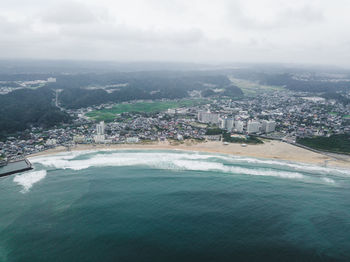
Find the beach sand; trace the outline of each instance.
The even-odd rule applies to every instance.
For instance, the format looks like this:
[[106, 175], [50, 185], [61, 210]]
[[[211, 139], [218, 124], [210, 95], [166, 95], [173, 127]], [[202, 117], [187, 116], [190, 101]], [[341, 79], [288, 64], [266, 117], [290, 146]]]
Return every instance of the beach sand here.
[[[329, 154], [322, 154], [311, 151], [279, 141], [264, 141], [264, 144], [252, 145], [248, 145], [244, 147], [240, 144], [231, 143], [225, 146], [222, 142], [213, 142], [215, 141], [205, 142], [184, 141], [182, 142], [167, 142], [158, 142], [143, 144], [79, 144], [69, 148], [71, 151], [98, 150], [139, 149], [162, 150], [182, 150], [202, 152], [228, 154], [240, 156], [290, 161], [294, 162], [298, 162], [332, 167], [350, 168], [350, 156], [342, 155], [336, 158]], [[48, 150], [28, 156], [29, 158], [37, 156], [41, 156], [49, 154], [53, 154], [67, 151], [66, 147], [61, 146]]]

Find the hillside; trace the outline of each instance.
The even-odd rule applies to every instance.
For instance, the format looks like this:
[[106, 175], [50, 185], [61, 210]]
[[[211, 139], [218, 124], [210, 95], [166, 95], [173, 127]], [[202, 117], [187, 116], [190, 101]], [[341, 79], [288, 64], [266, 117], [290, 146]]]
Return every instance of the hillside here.
[[0, 138], [18, 131], [22, 131], [31, 126], [31, 125], [47, 127], [51, 127], [60, 123], [69, 121], [70, 119], [69, 115], [61, 111], [51, 103], [54, 96], [53, 91], [47, 88], [41, 88], [36, 90], [31, 90], [27, 89], [17, 90], [5, 95], [0, 95]]

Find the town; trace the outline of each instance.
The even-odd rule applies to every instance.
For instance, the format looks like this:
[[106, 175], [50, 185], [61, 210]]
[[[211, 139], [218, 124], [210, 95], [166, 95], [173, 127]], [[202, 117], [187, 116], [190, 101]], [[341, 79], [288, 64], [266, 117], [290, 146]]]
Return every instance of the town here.
[[[201, 142], [212, 140], [227, 142], [239, 142], [243, 145], [259, 142], [259, 138], [266, 139], [275, 139], [294, 144], [298, 138], [311, 137], [315, 136], [326, 137], [337, 134], [350, 134], [350, 105], [344, 105], [333, 100], [315, 96], [305, 93], [282, 90], [271, 93], [263, 93], [253, 97], [235, 100], [226, 98], [209, 98], [202, 103], [192, 106], [177, 108], [171, 108], [162, 112], [126, 112], [116, 115], [113, 121], [106, 122], [93, 119], [86, 116], [89, 111], [109, 108], [114, 105], [107, 104], [99, 106], [66, 111], [75, 119], [73, 123], [50, 129], [45, 129], [38, 127], [33, 127], [17, 137], [8, 137], [6, 141], [0, 143], [0, 153], [2, 159], [13, 160], [51, 148], [58, 146], [65, 146], [68, 150], [76, 144], [112, 144], [135, 143], [149, 143], [159, 141], [181, 141], [191, 139]], [[134, 104], [141, 101], [128, 102]], [[153, 101], [142, 101], [151, 103]]]

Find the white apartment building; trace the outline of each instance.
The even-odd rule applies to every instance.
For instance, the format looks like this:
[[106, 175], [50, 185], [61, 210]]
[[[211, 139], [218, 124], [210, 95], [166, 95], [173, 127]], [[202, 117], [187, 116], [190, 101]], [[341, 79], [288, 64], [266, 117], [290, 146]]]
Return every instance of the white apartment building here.
[[260, 129], [260, 122], [256, 121], [248, 121], [247, 128], [247, 132], [250, 134], [254, 133], [258, 133]]
[[104, 134], [105, 130], [105, 125], [104, 121], [101, 121], [100, 123], [96, 125], [96, 131], [97, 135], [104, 135], [105, 133]]
[[241, 133], [243, 133], [244, 127], [244, 122], [239, 120], [237, 121], [235, 121], [235, 128], [236, 132]]
[[202, 123], [206, 123], [219, 124], [220, 120], [219, 114], [215, 113], [207, 112], [203, 111], [199, 111], [198, 114], [198, 121]]
[[263, 120], [262, 123], [262, 132], [266, 133], [270, 133], [275, 131], [276, 126], [276, 122], [275, 121], [271, 121]]
[[223, 118], [225, 119], [221, 119], [221, 128], [224, 129], [225, 129], [230, 132], [234, 129], [235, 120], [232, 118]]
[[95, 134], [94, 139], [95, 143], [104, 143], [105, 141], [105, 125], [104, 121], [101, 121], [100, 123], [96, 125], [96, 136]]

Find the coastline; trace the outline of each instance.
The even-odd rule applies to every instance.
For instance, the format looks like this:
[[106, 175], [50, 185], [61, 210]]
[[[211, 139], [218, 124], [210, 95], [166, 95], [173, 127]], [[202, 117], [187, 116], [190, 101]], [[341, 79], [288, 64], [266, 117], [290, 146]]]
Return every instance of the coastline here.
[[[337, 159], [331, 156], [315, 152], [286, 143], [279, 141], [264, 141], [264, 144], [241, 146], [241, 144], [231, 144], [225, 145], [221, 142], [201, 142], [183, 141], [183, 143], [177, 142], [171, 143], [167, 141], [163, 142], [158, 142], [143, 144], [78, 144], [70, 148], [70, 151], [82, 151], [91, 150], [93, 151], [104, 150], [132, 149], [136, 150], [140, 149], [159, 150], [178, 150], [198, 152], [227, 154], [232, 155], [267, 159], [280, 160], [331, 167], [350, 168], [350, 156], [344, 156], [344, 160]], [[58, 147], [33, 154], [27, 156], [29, 159], [34, 157], [67, 152], [67, 148], [62, 146]]]

